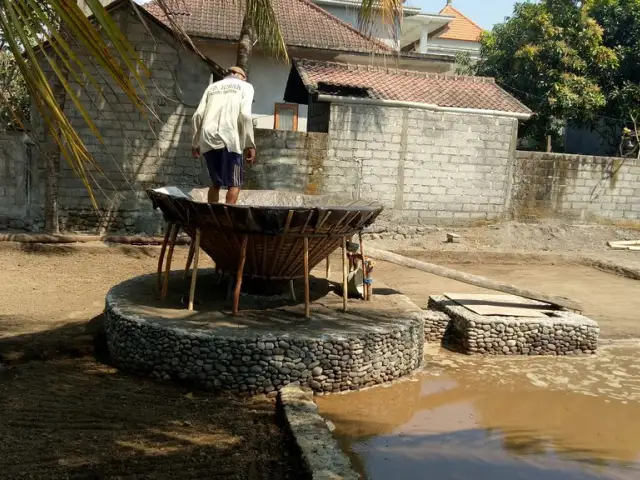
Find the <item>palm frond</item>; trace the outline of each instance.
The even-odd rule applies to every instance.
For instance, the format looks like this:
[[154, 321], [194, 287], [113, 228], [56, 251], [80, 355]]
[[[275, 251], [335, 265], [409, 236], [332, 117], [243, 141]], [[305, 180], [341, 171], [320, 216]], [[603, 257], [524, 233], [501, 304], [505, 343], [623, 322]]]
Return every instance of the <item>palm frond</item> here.
[[273, 0], [246, 0], [246, 12], [247, 18], [250, 18], [255, 37], [261, 49], [268, 55], [279, 60], [288, 61], [288, 55], [286, 45], [280, 29], [273, 5]]
[[374, 26], [381, 24], [388, 29], [391, 38], [395, 41], [399, 40], [401, 26], [403, 19], [403, 10], [404, 0], [362, 0], [359, 11], [358, 20], [360, 30], [371, 37]]
[[[32, 99], [42, 118], [50, 138], [59, 146], [61, 155], [87, 188], [93, 204], [97, 207], [88, 173], [89, 168], [100, 171], [99, 167], [70, 121], [52, 88], [52, 83], [60, 86], [94, 136], [101, 140], [100, 133], [84, 103], [75, 91], [84, 84], [80, 77], [84, 77], [96, 88], [98, 83], [87, 66], [87, 62], [76, 53], [75, 47], [80, 46], [84, 55], [90, 56], [117, 87], [139, 111], [146, 115], [147, 107], [140, 93], [145, 93], [145, 80], [149, 75], [148, 70], [99, 0], [87, 0], [87, 5], [93, 14], [93, 21], [89, 19], [75, 2], [67, 0], [0, 0], [0, 27], [8, 47], [15, 59], [17, 67], [22, 75]], [[46, 39], [46, 44], [37, 44]], [[68, 40], [73, 39], [74, 45]]]

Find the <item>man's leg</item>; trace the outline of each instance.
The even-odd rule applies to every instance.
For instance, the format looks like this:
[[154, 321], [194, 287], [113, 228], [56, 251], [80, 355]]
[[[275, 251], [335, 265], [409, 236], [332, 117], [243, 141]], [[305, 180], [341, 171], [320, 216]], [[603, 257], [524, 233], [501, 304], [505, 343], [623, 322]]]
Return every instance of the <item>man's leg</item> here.
[[[208, 194], [208, 203], [219, 203], [220, 186], [213, 185], [209, 187]], [[228, 197], [228, 192], [227, 195]]]
[[228, 177], [224, 179], [228, 187], [226, 197], [226, 204], [236, 204], [238, 199], [243, 182], [243, 155], [233, 152], [227, 152], [227, 173]]
[[229, 204], [236, 204], [240, 191], [240, 187], [229, 187], [226, 194], [226, 203]]
[[223, 150], [211, 150], [204, 153], [204, 156], [209, 176], [212, 183], [208, 191], [208, 203], [218, 203], [222, 179], [221, 176], [221, 168], [223, 161]]

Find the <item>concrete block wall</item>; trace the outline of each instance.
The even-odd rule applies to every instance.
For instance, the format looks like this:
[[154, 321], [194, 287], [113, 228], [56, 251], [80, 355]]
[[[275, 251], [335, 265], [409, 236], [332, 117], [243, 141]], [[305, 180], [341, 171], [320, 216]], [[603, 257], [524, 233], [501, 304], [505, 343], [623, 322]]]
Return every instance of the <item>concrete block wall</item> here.
[[[96, 67], [90, 69], [103, 91], [103, 96], [90, 84], [85, 85], [85, 89], [78, 88], [81, 102], [91, 114], [104, 139], [104, 145], [95, 139], [71, 100], [67, 99], [65, 111], [85, 142], [105, 175], [100, 175], [95, 167], [89, 170], [99, 207], [97, 212], [92, 206], [84, 186], [64, 160], [61, 161], [60, 198], [61, 229], [69, 231], [112, 231], [158, 233], [162, 223], [158, 212], [153, 212], [145, 193], [145, 189], [167, 184], [178, 185], [200, 185], [204, 173], [201, 161], [191, 158], [191, 118], [204, 91], [210, 82], [211, 74], [209, 66], [198, 57], [185, 49], [163, 29], [149, 22], [152, 36], [131, 10], [125, 9], [114, 13], [114, 18], [148, 67], [152, 75], [146, 80], [147, 94], [144, 99], [154, 107], [157, 118], [142, 115], [102, 70]], [[39, 170], [33, 187], [34, 229], [42, 228], [45, 181], [44, 161], [41, 156], [47, 143], [42, 122], [34, 115], [34, 133], [41, 147], [36, 153]]]
[[349, 189], [353, 197], [380, 201], [388, 208], [387, 216], [412, 225], [449, 224], [464, 224], [501, 218], [508, 207], [511, 184], [511, 171], [517, 131], [517, 120], [509, 118], [472, 114], [440, 112], [422, 109], [394, 108], [384, 106], [332, 104], [329, 157], [342, 160], [340, 168], [346, 170], [330, 188], [338, 190]]
[[19, 228], [23, 227], [27, 213], [30, 178], [29, 166], [30, 166], [31, 147], [28, 135], [22, 132], [0, 132], [0, 228]]
[[319, 194], [322, 190], [324, 166], [327, 158], [327, 134], [259, 129], [255, 129], [255, 136], [257, 157], [254, 165], [245, 167], [245, 188], [250, 189], [286, 190], [296, 192], [310, 194]]
[[633, 158], [601, 157], [518, 151], [515, 156], [512, 199], [510, 213], [513, 218], [526, 221], [533, 221], [549, 218], [554, 218], [571, 221], [610, 223], [640, 223], [640, 160]]

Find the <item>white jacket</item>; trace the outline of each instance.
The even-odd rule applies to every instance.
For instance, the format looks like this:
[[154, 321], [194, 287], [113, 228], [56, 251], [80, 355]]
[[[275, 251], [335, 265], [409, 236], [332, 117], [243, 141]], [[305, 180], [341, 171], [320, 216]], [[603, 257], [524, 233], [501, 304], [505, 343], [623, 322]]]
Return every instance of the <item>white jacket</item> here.
[[193, 117], [193, 139], [192, 144], [194, 148], [200, 147], [201, 154], [213, 149], [227, 148], [230, 152], [243, 153], [245, 148], [255, 148], [251, 108], [255, 89], [247, 82], [231, 76], [210, 85], [205, 91], [201, 101]]

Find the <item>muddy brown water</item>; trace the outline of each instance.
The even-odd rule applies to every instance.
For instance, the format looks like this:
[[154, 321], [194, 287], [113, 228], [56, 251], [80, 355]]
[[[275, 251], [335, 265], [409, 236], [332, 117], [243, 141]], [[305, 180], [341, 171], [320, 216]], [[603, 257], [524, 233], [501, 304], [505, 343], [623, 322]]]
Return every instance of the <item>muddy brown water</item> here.
[[640, 345], [604, 347], [598, 356], [586, 358], [528, 358], [470, 357], [432, 348], [427, 351], [424, 370], [410, 379], [390, 385], [341, 395], [316, 397], [321, 413], [336, 425], [335, 434], [350, 457], [354, 466], [365, 478], [409, 480], [427, 478], [437, 480], [479, 479], [484, 480], [589, 480], [604, 479], [627, 480], [640, 479]]

